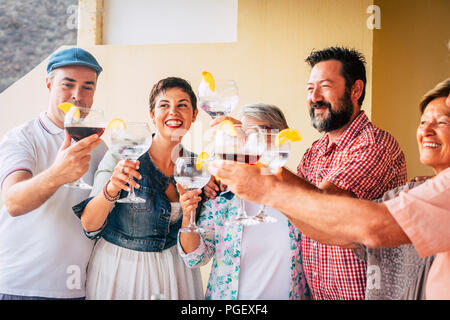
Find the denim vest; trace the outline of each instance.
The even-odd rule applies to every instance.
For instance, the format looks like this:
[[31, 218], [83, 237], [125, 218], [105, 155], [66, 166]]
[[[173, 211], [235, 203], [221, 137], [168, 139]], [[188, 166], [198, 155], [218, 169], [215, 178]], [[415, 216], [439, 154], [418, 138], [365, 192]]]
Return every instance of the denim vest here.
[[[160, 171], [155, 165], [147, 152], [139, 158], [140, 164], [138, 172], [142, 175], [142, 179], [139, 180], [140, 188], [135, 190], [136, 195], [145, 199], [146, 203], [116, 203], [114, 208], [110, 213], [103, 227], [93, 236], [86, 232], [85, 233], [89, 238], [96, 239], [102, 237], [107, 241], [122, 247], [138, 251], [153, 252], [160, 252], [177, 244], [177, 235], [181, 226], [182, 218], [182, 214], [177, 221], [170, 223], [171, 206], [165, 192], [171, 182], [176, 188], [176, 183], [173, 176], [169, 178]], [[91, 197], [72, 208], [75, 214], [80, 217], [86, 205], [94, 197]], [[128, 193], [122, 189], [120, 198], [126, 197]], [[199, 204], [197, 211], [198, 216], [201, 205]], [[194, 155], [190, 152], [182, 150], [189, 155]]]

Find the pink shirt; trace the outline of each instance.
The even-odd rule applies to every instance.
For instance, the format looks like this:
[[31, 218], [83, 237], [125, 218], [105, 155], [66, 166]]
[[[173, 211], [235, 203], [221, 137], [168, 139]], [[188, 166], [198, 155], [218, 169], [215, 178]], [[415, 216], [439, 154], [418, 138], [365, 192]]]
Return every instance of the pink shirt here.
[[437, 254], [429, 273], [427, 281], [426, 294], [427, 299], [450, 299], [450, 168], [447, 168], [436, 176], [417, 187], [406, 192], [402, 192], [397, 198], [384, 202], [396, 221], [402, 228], [409, 238], [421, 257]]

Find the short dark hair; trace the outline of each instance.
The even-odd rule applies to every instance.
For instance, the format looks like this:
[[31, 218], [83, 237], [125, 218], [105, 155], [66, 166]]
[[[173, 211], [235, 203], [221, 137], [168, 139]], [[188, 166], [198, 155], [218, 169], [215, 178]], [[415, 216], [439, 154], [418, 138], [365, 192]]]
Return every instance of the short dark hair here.
[[311, 69], [318, 63], [323, 61], [334, 60], [341, 62], [341, 75], [345, 78], [347, 90], [350, 90], [354, 83], [358, 80], [362, 80], [364, 84], [362, 94], [358, 101], [359, 106], [361, 106], [365, 96], [366, 82], [366, 71], [365, 66], [366, 60], [362, 54], [354, 49], [350, 49], [342, 47], [330, 47], [322, 50], [312, 51], [308, 57], [304, 60], [310, 65]]
[[433, 100], [442, 97], [448, 97], [450, 93], [450, 78], [447, 78], [447, 79], [439, 83], [432, 89], [425, 94], [419, 104], [420, 110], [422, 114], [429, 103]]
[[154, 112], [156, 101], [157, 96], [162, 92], [168, 89], [179, 88], [189, 95], [193, 109], [194, 113], [197, 108], [197, 99], [195, 94], [189, 82], [181, 78], [177, 77], [170, 77], [163, 79], [159, 80], [153, 87], [150, 93], [149, 99], [149, 103], [150, 111]]

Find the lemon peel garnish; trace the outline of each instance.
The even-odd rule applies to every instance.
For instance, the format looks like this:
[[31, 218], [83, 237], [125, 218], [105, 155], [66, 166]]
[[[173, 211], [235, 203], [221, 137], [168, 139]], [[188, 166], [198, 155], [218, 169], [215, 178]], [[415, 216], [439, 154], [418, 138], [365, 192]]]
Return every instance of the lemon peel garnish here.
[[59, 110], [60, 109], [65, 113], [69, 112], [69, 110], [73, 107], [77, 107], [71, 103], [67, 102], [64, 102], [58, 105]]
[[76, 106], [71, 103], [67, 102], [64, 102], [58, 105], [59, 110], [60, 109], [65, 113], [67, 114], [72, 108], [75, 108], [73, 112], [72, 117], [75, 121], [79, 121], [81, 115], [79, 110]]
[[235, 127], [232, 121], [228, 120], [223, 120], [218, 126], [218, 130], [223, 130], [230, 136], [237, 136], [237, 132]]
[[208, 84], [211, 91], [214, 92], [215, 90], [215, 82], [213, 77], [211, 73], [206, 71], [202, 71], [202, 76], [204, 81]]
[[110, 120], [107, 125], [107, 129], [119, 130], [123, 130], [126, 129], [126, 125], [124, 121], [122, 119], [118, 118], [113, 118], [115, 119]]
[[291, 142], [301, 141], [303, 139], [302, 138], [299, 133], [296, 129], [289, 128], [281, 131], [276, 135], [275, 141], [275, 145], [278, 146], [290, 141]]
[[202, 166], [206, 163], [205, 162], [204, 160], [210, 158], [210, 156], [209, 154], [205, 152], [201, 152], [198, 156], [196, 162], [196, 168], [197, 170], [201, 170]]

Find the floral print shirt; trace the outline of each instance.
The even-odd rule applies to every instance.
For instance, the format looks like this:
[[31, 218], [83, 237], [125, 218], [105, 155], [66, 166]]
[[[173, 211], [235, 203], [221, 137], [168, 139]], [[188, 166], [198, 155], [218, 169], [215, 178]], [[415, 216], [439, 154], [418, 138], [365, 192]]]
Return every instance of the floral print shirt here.
[[[187, 254], [183, 251], [178, 237], [178, 251], [188, 267], [193, 268], [199, 267], [205, 265], [213, 258], [211, 272], [205, 297], [208, 301], [209, 299], [218, 300], [236, 300], [238, 296], [238, 290], [240, 267], [240, 260], [241, 242], [243, 227], [242, 225], [225, 225], [225, 222], [230, 220], [237, 215], [237, 208], [234, 199], [234, 194], [230, 192], [225, 192], [213, 200], [206, 201], [203, 205], [199, 219], [198, 224], [206, 230], [206, 234], [202, 234], [200, 238], [200, 244], [196, 250]], [[301, 234], [295, 227], [288, 222], [290, 243], [290, 257], [291, 265], [290, 276], [291, 280], [290, 285], [289, 300], [309, 299], [309, 290], [307, 286], [302, 266], [301, 247]]]

